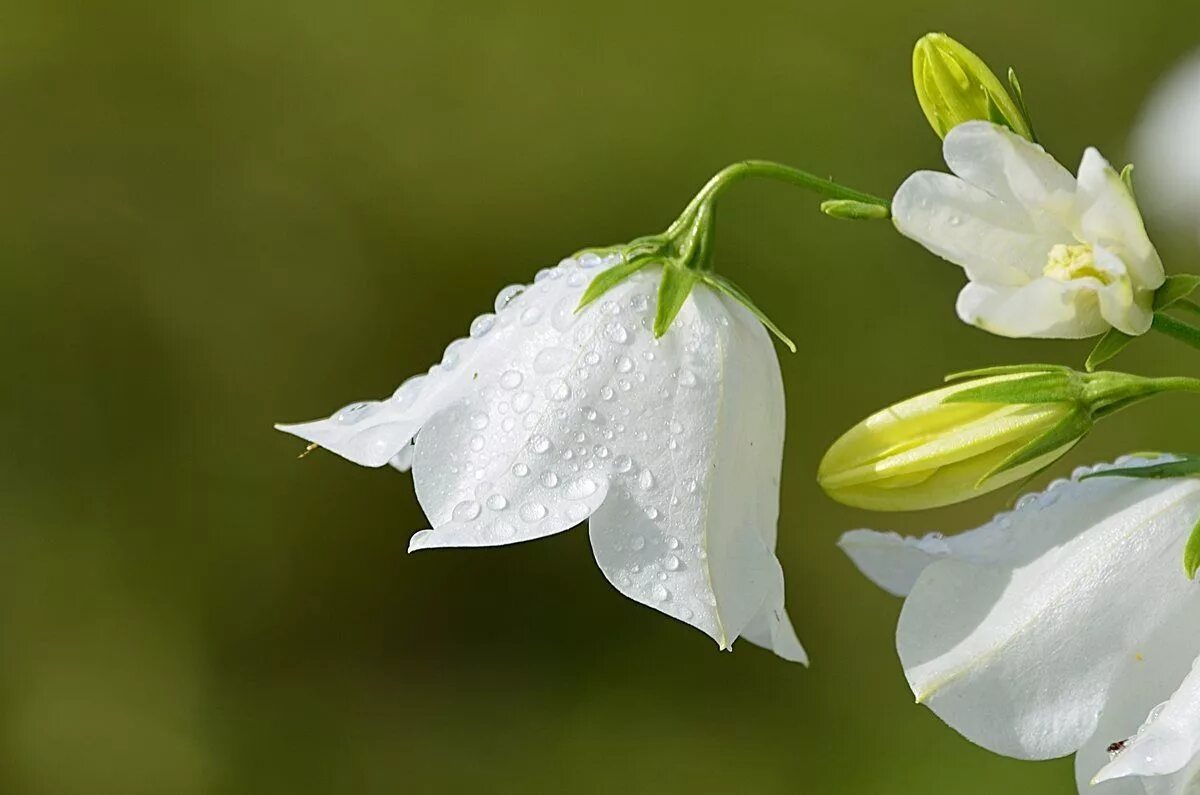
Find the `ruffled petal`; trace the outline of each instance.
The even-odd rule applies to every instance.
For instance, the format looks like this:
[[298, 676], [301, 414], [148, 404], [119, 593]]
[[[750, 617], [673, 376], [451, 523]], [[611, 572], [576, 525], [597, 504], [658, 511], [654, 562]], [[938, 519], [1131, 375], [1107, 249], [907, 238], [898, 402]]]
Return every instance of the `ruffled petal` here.
[[1076, 279], [1064, 282], [1047, 277], [1040, 277], [1020, 287], [997, 286], [975, 282], [967, 284], [959, 294], [956, 305], [957, 313], [963, 321], [1000, 336], [1013, 337], [1080, 339], [1104, 333], [1110, 325], [1098, 310], [1097, 289], [1101, 284], [1093, 279]]
[[1041, 229], [1054, 229], [1060, 236], [1072, 209], [1077, 180], [1040, 146], [998, 125], [981, 121], [959, 124], [946, 137], [943, 143], [944, 158], [949, 168], [965, 181], [1007, 204], [1023, 208], [1031, 226]]
[[1103, 478], [1063, 484], [1008, 517], [1010, 542], [994, 547], [994, 562], [972, 562], [949, 557], [925, 567], [905, 603], [897, 630], [897, 647], [913, 692], [944, 720], [974, 742], [999, 753], [1024, 758], [1048, 758], [1074, 752], [1095, 733], [1098, 718], [1130, 649], [1140, 649], [1163, 628], [1186, 627], [1195, 604], [1193, 585], [1178, 572], [1179, 554], [1200, 509], [1200, 483], [1190, 480], [1168, 481]]
[[952, 175], [929, 171], [919, 171], [908, 177], [893, 197], [892, 208], [894, 223], [899, 231], [941, 257], [963, 267], [970, 279], [996, 285], [1019, 286], [1041, 272], [1052, 245], [1071, 240], [1066, 229], [1041, 229], [1036, 226], [1022, 207], [996, 198], [983, 190]]
[[1148, 237], [1136, 202], [1119, 175], [1095, 148], [1088, 148], [1083, 155], [1079, 169], [1076, 213], [1079, 220], [1078, 236], [1085, 241], [1105, 247], [1117, 255], [1127, 266], [1135, 287], [1142, 290], [1156, 290], [1165, 280], [1163, 265], [1155, 248]]
[[1092, 278], [1085, 280], [1094, 284], [1100, 312], [1104, 320], [1123, 333], [1136, 336], [1149, 331], [1153, 318], [1154, 291], [1137, 289], [1130, 278], [1125, 263], [1112, 252], [1097, 244], [1093, 249], [1097, 271], [1106, 274], [1106, 284]]
[[596, 559], [606, 577], [622, 594], [700, 628], [726, 649], [753, 624], [753, 640], [792, 660], [804, 657], [784, 612], [782, 572], [773, 554], [777, 517], [784, 420], [784, 397], [777, 358], [767, 333], [749, 311], [703, 287], [697, 287], [669, 332], [651, 350], [652, 357], [639, 357], [628, 378], [646, 378], [638, 388], [646, 399], [620, 395], [616, 407], [632, 410], [623, 444], [608, 500], [590, 519], [590, 534]]

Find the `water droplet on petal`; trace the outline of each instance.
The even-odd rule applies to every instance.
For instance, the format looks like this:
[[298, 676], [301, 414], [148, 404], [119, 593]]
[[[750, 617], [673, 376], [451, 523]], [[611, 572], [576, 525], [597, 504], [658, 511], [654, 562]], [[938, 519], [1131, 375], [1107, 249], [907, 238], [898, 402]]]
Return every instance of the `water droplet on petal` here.
[[655, 481], [653, 475], [649, 469], [643, 469], [638, 478], [638, 482], [641, 487], [642, 488], [647, 490], [653, 487]]
[[472, 428], [479, 430], [486, 428], [489, 423], [489, 418], [487, 414], [482, 412], [473, 412], [469, 418], [469, 422]]
[[632, 459], [627, 455], [622, 454], [616, 457], [613, 462], [613, 467], [615, 471], [622, 473], [628, 472], [632, 467]]
[[512, 403], [513, 410], [518, 413], [523, 413], [529, 408], [533, 401], [533, 394], [527, 391], [523, 391], [514, 396]]
[[640, 551], [645, 548], [646, 542], [645, 538], [640, 535], [636, 535], [631, 538], [630, 544], [632, 551]]
[[565, 491], [566, 499], [577, 500], [585, 499], [595, 493], [598, 487], [595, 481], [589, 478], [581, 478], [568, 484]]
[[379, 403], [372, 401], [364, 401], [349, 404], [333, 414], [331, 418], [335, 422], [342, 425], [354, 425], [374, 413]]
[[495, 326], [495, 315], [490, 314], [483, 314], [475, 318], [470, 325], [469, 332], [470, 337], [478, 339], [486, 335]]
[[670, 591], [660, 584], [654, 586], [652, 593], [653, 596], [656, 601], [663, 602], [669, 600], [671, 595]]
[[537, 522], [543, 519], [547, 514], [547, 510], [545, 506], [540, 503], [534, 502], [523, 504], [519, 512], [521, 519], [529, 523]]
[[540, 454], [545, 453], [550, 449], [551, 443], [549, 439], [543, 435], [538, 435], [530, 439], [530, 446], [533, 451]]
[[545, 471], [542, 475], [540, 479], [543, 486], [549, 488], [553, 488], [557, 486], [559, 481], [558, 477], [553, 471]]
[[477, 434], [473, 436], [470, 441], [470, 447], [473, 451], [478, 452], [482, 451], [485, 445], [485, 440], [483, 436]]
[[602, 261], [600, 256], [592, 252], [586, 252], [578, 257], [578, 263], [581, 268], [591, 268], [599, 266]]
[[493, 494], [488, 497], [485, 503], [488, 508], [493, 511], [501, 511], [506, 509], [508, 505], [508, 501], [503, 495], [497, 494]]
[[669, 571], [674, 571], [679, 569], [681, 563], [678, 557], [674, 555], [668, 555], [664, 562], [664, 567]]
[[529, 475], [530, 469], [525, 463], [517, 463], [512, 466], [512, 471], [515, 476], [523, 478]]
[[469, 522], [474, 520], [479, 516], [481, 509], [479, 503], [473, 500], [465, 500], [458, 503], [454, 508], [452, 512], [452, 519], [459, 522]]
[[617, 371], [620, 373], [628, 373], [633, 369], [634, 365], [632, 360], [628, 356], [622, 355], [617, 358], [615, 363]]
[[520, 318], [522, 325], [531, 326], [535, 324], [542, 318], [543, 314], [542, 308], [536, 305], [531, 305], [522, 312]]
[[501, 312], [504, 308], [525, 291], [525, 286], [515, 284], [504, 287], [496, 296], [494, 308], [497, 313]]
[[499, 382], [502, 388], [509, 390], [517, 388], [523, 382], [523, 376], [519, 371], [513, 370], [508, 370], [500, 376]]
[[605, 334], [609, 340], [615, 343], [622, 344], [628, 341], [629, 337], [627, 329], [620, 323], [616, 321], [610, 321], [605, 328]]
[[548, 382], [545, 389], [546, 397], [551, 400], [560, 402], [568, 399], [572, 393], [570, 387], [562, 378], [555, 378]]
[[451, 342], [445, 349], [441, 363], [441, 366], [447, 371], [452, 370], [457, 366], [461, 358], [463, 347], [468, 344], [468, 340], [460, 338]]

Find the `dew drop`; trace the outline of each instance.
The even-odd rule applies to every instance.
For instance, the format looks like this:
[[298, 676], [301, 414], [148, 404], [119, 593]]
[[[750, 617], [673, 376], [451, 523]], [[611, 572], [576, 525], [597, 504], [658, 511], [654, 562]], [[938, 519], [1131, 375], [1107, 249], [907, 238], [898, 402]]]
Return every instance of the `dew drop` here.
[[479, 516], [481, 509], [479, 503], [473, 500], [465, 500], [458, 503], [454, 508], [452, 512], [452, 519], [459, 522], [469, 522], [474, 520]]
[[536, 305], [532, 305], [523, 310], [520, 316], [520, 322], [525, 326], [531, 326], [537, 323], [544, 315], [542, 308]]
[[684, 485], [685, 489], [690, 493], [695, 493], [698, 487], [698, 482], [694, 479], [690, 478], [684, 481]]
[[470, 440], [470, 447], [473, 452], [481, 452], [485, 446], [485, 440], [483, 436], [476, 434]]
[[620, 473], [628, 472], [632, 467], [632, 460], [629, 455], [621, 454], [616, 457], [613, 462], [613, 466], [614, 470]]
[[550, 440], [545, 436], [540, 434], [530, 439], [530, 448], [536, 453], [542, 454], [547, 452], [550, 448], [551, 444]]
[[600, 395], [602, 399], [608, 401], [614, 399], [615, 394], [614, 390], [610, 387], [606, 385], [600, 389]]
[[489, 418], [487, 414], [482, 412], [475, 412], [470, 415], [469, 422], [472, 428], [476, 430], [482, 430], [488, 426], [489, 422]]
[[592, 495], [596, 492], [598, 487], [595, 481], [590, 478], [585, 477], [574, 481], [567, 485], [565, 492], [567, 499], [576, 500], [582, 500]]
[[629, 338], [628, 330], [623, 325], [616, 321], [610, 321], [605, 328], [605, 335], [611, 341], [618, 344], [623, 344], [627, 342]]
[[615, 363], [617, 371], [620, 373], [628, 373], [633, 369], [634, 365], [632, 360], [628, 356], [622, 355], [617, 358]]
[[515, 476], [521, 478], [528, 476], [530, 472], [530, 468], [524, 463], [517, 463], [512, 466], [512, 471]]
[[534, 502], [523, 504], [519, 512], [521, 519], [528, 523], [532, 523], [540, 521], [547, 515], [547, 510], [545, 506], [540, 503]]
[[553, 488], [558, 485], [559, 479], [555, 473], [551, 471], [545, 471], [540, 478], [542, 485], [548, 488]]
[[685, 387], [692, 387], [696, 385], [697, 381], [696, 375], [689, 370], [683, 370], [679, 376], [679, 383]]
[[372, 414], [378, 405], [376, 402], [370, 401], [351, 403], [344, 407], [332, 415], [332, 419], [338, 424], [345, 425], [354, 425]]
[[645, 509], [645, 513], [648, 518], [652, 520], [658, 519], [659, 511], [655, 507], [651, 506]]
[[548, 382], [545, 388], [545, 394], [548, 399], [559, 402], [567, 400], [571, 394], [570, 386], [562, 378], [555, 378]]
[[640, 551], [644, 549], [646, 544], [646, 541], [644, 537], [640, 535], [634, 535], [630, 541], [630, 546], [633, 551]]
[[486, 335], [495, 326], [495, 315], [489, 313], [480, 315], [473, 320], [470, 326], [469, 333], [470, 337], [478, 339]]
[[680, 540], [676, 537], [673, 536], [668, 539], [667, 544], [669, 549], [675, 550], [680, 547]]
[[488, 497], [485, 503], [488, 508], [493, 511], [501, 511], [506, 509], [508, 505], [508, 501], [503, 495], [497, 494], [493, 494]]
[[444, 351], [441, 365], [446, 371], [453, 370], [461, 360], [462, 348], [468, 344], [468, 340], [460, 338], [451, 342]]
[[512, 401], [513, 410], [518, 413], [523, 413], [529, 408], [533, 401], [533, 394], [527, 391], [522, 391], [515, 395]]
[[501, 376], [499, 380], [501, 387], [507, 390], [515, 389], [523, 382], [523, 377], [521, 373], [515, 370], [507, 370]]
[[643, 469], [638, 478], [638, 482], [642, 489], [648, 490], [653, 487], [655, 481], [653, 475], [649, 469]]
[[680, 565], [680, 561], [678, 557], [674, 555], [668, 555], [664, 561], [664, 567], [669, 571], [675, 571], [679, 569]]
[[655, 600], [660, 602], [664, 602], [670, 599], [671, 594], [669, 590], [660, 584], [657, 584], [652, 590], [652, 594]]
[[576, 312], [578, 301], [571, 296], [567, 296], [559, 300], [551, 311], [551, 324], [554, 329], [561, 333], [567, 331], [575, 322], [578, 316]]
[[588, 252], [581, 254], [578, 258], [578, 263], [581, 268], [591, 268], [599, 266], [602, 261], [600, 256], [592, 252]]
[[501, 312], [504, 308], [525, 291], [525, 286], [515, 284], [507, 286], [500, 290], [495, 299], [494, 308], [497, 313]]

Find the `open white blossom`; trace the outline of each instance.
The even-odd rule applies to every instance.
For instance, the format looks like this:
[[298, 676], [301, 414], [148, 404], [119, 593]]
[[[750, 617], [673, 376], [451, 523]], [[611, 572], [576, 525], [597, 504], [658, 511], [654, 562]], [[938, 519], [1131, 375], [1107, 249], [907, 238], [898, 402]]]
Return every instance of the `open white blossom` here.
[[925, 171], [914, 173], [899, 187], [891, 207], [897, 229], [938, 255], [963, 267], [969, 280], [957, 299], [957, 312], [964, 321], [996, 334], [1011, 337], [1082, 338], [1100, 334], [1112, 327], [1130, 335], [1144, 334], [1151, 325], [1153, 294], [1165, 279], [1162, 263], [1146, 233], [1138, 207], [1119, 174], [1093, 147], [1085, 150], [1076, 179], [1039, 146], [990, 122], [968, 122], [955, 127], [944, 139], [944, 158], [953, 174]]
[[474, 319], [469, 337], [452, 342], [429, 373], [409, 379], [387, 400], [352, 404], [325, 420], [279, 427], [359, 464], [412, 469], [417, 497], [433, 528], [413, 535], [409, 550], [510, 544], [559, 533], [588, 519], [594, 556], [607, 579], [623, 594], [704, 631], [725, 649], [741, 636], [790, 660], [807, 661], [785, 611], [783, 574], [775, 554], [785, 409], [782, 381], [773, 345], [761, 323], [738, 302], [697, 284], [667, 333], [657, 340], [652, 331], [661, 268], [653, 265], [630, 276], [577, 314], [583, 290], [597, 273], [621, 259], [587, 253], [539, 273], [533, 285], [507, 287], [496, 298], [495, 312]]
[[[1024, 759], [1045, 759], [1075, 753], [1079, 791], [1107, 795], [1180, 795], [1200, 788], [1200, 594], [1181, 568], [1182, 551], [1200, 512], [1200, 479], [1079, 478], [1110, 464], [1052, 483], [1046, 492], [1021, 497], [1015, 509], [978, 528], [949, 538], [934, 533], [919, 539], [861, 529], [844, 534], [840, 545], [866, 575], [891, 593], [906, 596], [895, 643], [915, 697], [968, 739], [995, 752]], [[1165, 459], [1118, 461], [1122, 466], [1140, 466]]]
[[1169, 73], [1155, 89], [1141, 111], [1131, 141], [1137, 167], [1136, 178], [1139, 196], [1151, 217], [1175, 225], [1200, 239], [1200, 113], [1200, 50], [1193, 53]]

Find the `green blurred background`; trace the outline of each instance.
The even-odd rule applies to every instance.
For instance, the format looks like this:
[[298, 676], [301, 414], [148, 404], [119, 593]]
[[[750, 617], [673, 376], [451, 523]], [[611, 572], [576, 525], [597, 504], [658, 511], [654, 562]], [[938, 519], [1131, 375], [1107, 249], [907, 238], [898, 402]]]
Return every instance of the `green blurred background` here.
[[[621, 597], [603, 580], [580, 530], [517, 547], [405, 554], [408, 535], [425, 526], [407, 476], [355, 467], [326, 453], [297, 462], [298, 441], [271, 430], [272, 421], [312, 418], [357, 398], [387, 395], [405, 376], [425, 369], [502, 287], [585, 245], [616, 242], [663, 229], [710, 172], [737, 158], [769, 156], [887, 195], [911, 169], [939, 166], [939, 147], [911, 95], [909, 57], [913, 40], [931, 28], [950, 31], [998, 67], [1017, 64], [1043, 141], [1072, 168], [1087, 143], [1123, 164], [1131, 122], [1154, 80], [1198, 41], [1191, 2], [1003, 2], [724, 3], [711, 0], [558, 4], [418, 1], [347, 3], [223, 0], [197, 3], [6, 2], [0, 29], [2, 312], [0, 503], [0, 793], [357, 793], [452, 792], [1073, 793], [1070, 761], [1036, 764], [1000, 759], [966, 743], [910, 698], [891, 641], [900, 603], [863, 580], [833, 544], [851, 526], [952, 531], [981, 523], [1014, 494], [920, 515], [869, 515], [829, 503], [812, 481], [822, 450], [846, 427], [883, 404], [935, 385], [945, 371], [1011, 361], [1082, 362], [1088, 345], [1005, 341], [962, 326], [951, 309], [963, 275], [880, 224], [834, 222], [815, 211], [816, 199], [781, 185], [743, 185], [723, 201], [718, 260], [803, 347], [782, 362], [790, 402], [780, 541], [789, 608], [814, 663], [808, 671], [743, 643], [726, 655], [699, 633]], [[1052, 473], [1132, 449], [1200, 447], [1185, 397], [1112, 419]], [[1195, 353], [1155, 339], [1132, 348], [1117, 364], [1148, 373], [1196, 369]], [[1200, 251], [1158, 235], [1169, 269], [1196, 269]]]

